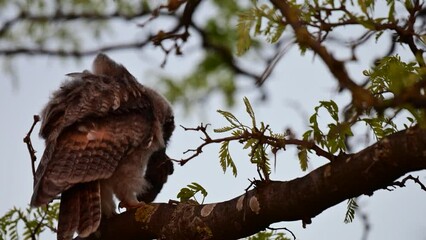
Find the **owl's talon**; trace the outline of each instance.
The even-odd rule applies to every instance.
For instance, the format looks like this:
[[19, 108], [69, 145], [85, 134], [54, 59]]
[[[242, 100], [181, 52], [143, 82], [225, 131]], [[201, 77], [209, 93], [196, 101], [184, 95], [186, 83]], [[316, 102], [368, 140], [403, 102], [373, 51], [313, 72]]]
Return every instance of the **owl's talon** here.
[[146, 203], [142, 201], [141, 202], [131, 203], [120, 202], [118, 206], [119, 209], [123, 208], [127, 208], [125, 209], [128, 210], [134, 208], [138, 208], [144, 206]]

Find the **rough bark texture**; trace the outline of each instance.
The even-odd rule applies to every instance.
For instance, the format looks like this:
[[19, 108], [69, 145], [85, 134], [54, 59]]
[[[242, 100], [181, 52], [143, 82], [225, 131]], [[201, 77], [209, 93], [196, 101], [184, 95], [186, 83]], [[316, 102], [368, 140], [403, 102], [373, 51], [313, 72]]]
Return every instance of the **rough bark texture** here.
[[175, 204], [149, 204], [144, 207], [118, 215], [104, 222], [97, 236], [91, 239], [149, 239], [153, 238], [168, 239], [235, 239], [251, 235], [263, 229], [273, 222], [301, 220], [309, 223], [311, 219], [325, 210], [349, 198], [355, 197], [363, 194], [372, 195], [374, 191], [384, 188], [406, 173], [417, 170], [426, 169], [426, 129], [412, 128], [394, 134], [363, 150], [356, 154], [338, 159], [315, 170], [303, 177], [284, 182], [275, 181], [259, 183], [254, 190], [249, 191], [245, 194], [228, 201], [214, 204], [195, 205], [179, 203]]

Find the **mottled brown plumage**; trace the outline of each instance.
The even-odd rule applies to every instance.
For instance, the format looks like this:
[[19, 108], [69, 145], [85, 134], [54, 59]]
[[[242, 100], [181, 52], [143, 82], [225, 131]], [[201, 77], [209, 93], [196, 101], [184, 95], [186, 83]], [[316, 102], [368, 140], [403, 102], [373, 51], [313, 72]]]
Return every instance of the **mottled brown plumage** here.
[[88, 236], [98, 228], [102, 216], [109, 217], [115, 213], [114, 195], [121, 201], [120, 205], [130, 208], [140, 206], [140, 201], [151, 202], [159, 193], [169, 174], [173, 173], [173, 164], [165, 153], [165, 147], [174, 129], [174, 122], [172, 109], [166, 99], [155, 91], [140, 84], [136, 80], [123, 66], [116, 63], [103, 54], [99, 54], [93, 62], [93, 72], [69, 73], [70, 80], [66, 82], [54, 94], [42, 113], [42, 123], [40, 134], [46, 140], [46, 148], [36, 172], [33, 194], [30, 205], [37, 207], [48, 203], [61, 193], [61, 203], [58, 221], [58, 239], [71, 239], [76, 231], [82, 238]]

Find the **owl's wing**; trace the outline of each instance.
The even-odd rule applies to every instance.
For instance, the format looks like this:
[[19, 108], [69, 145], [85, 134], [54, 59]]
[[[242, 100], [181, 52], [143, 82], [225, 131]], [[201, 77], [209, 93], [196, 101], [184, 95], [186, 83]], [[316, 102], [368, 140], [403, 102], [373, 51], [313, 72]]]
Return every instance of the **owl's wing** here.
[[[148, 98], [143, 96], [143, 90], [140, 86], [132, 87], [121, 85], [122, 83], [112, 84], [110, 78], [83, 73], [79, 76], [83, 81], [77, 80], [65, 85], [56, 93], [44, 112], [44, 123], [41, 130], [41, 135], [46, 134], [46, 148], [36, 173], [34, 191], [31, 201], [31, 206], [39, 206], [47, 203], [60, 193], [78, 183], [87, 182], [110, 177], [119, 163], [133, 148], [143, 146], [148, 147], [152, 140], [153, 134], [153, 113], [151, 104]], [[90, 95], [95, 92], [99, 94]]]
[[118, 113], [132, 111], [143, 111], [147, 113], [152, 109], [152, 105], [151, 101], [146, 94], [145, 88], [140, 84], [136, 80], [132, 75], [125, 75], [117, 79], [119, 77], [110, 77], [103, 75], [95, 75], [86, 71], [81, 73], [71, 73], [66, 75], [70, 77], [69, 81], [62, 85], [58, 91], [54, 92], [51, 100], [43, 111], [42, 116], [43, 120], [40, 131], [40, 135], [48, 140], [55, 140], [65, 128], [88, 117], [103, 117], [108, 115], [112, 112]]

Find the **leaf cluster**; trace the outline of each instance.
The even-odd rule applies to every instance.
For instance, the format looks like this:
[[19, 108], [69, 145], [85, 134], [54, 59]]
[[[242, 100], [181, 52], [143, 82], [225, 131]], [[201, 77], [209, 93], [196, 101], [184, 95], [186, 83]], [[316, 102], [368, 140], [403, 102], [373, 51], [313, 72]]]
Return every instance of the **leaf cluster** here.
[[[15, 240], [19, 239], [20, 234], [24, 239], [38, 239], [39, 235], [43, 232], [47, 230], [54, 232], [57, 231], [55, 227], [57, 220], [56, 220], [59, 209], [59, 201], [48, 205], [47, 207], [35, 208], [28, 207], [24, 210], [15, 207], [8, 211], [5, 215], [0, 218], [0, 240], [6, 239]], [[19, 232], [23, 225], [23, 232], [21, 233]]]
[[[378, 61], [376, 66], [369, 70], [366, 70], [362, 73], [369, 78], [369, 89], [375, 97], [384, 102], [390, 101], [390, 99], [401, 98], [413, 98], [417, 97], [422, 98], [424, 97], [424, 88], [426, 72], [426, 69], [418, 66], [417, 63], [411, 62], [405, 62], [397, 55], [393, 56], [385, 57]], [[377, 118], [365, 123], [370, 125], [377, 138], [381, 138], [386, 135], [395, 132], [396, 128], [388, 118], [379, 115]], [[423, 127], [426, 127], [426, 112], [423, 108], [419, 108], [409, 104], [401, 104], [395, 108], [395, 115], [404, 110], [408, 111], [412, 115], [406, 119], [412, 124], [416, 123]], [[381, 133], [379, 128], [385, 125], [391, 126], [382, 130], [385, 134]], [[376, 122], [373, 124], [369, 123], [372, 121]]]
[[[310, 124], [309, 126], [310, 130], [306, 131], [303, 135], [303, 139], [307, 141], [313, 139], [314, 142], [318, 144], [323, 148], [326, 148], [329, 153], [334, 154], [338, 152], [345, 152], [347, 148], [346, 143], [346, 138], [353, 135], [350, 124], [346, 122], [339, 121], [339, 109], [337, 104], [332, 100], [328, 101], [320, 101], [319, 106], [315, 107], [315, 111], [313, 115], [309, 119]], [[327, 132], [325, 132], [320, 128], [318, 120], [319, 116], [319, 112], [321, 109], [325, 109], [334, 122], [327, 124]]]
[[235, 116], [231, 112], [220, 110], [217, 111], [228, 121], [229, 125], [221, 128], [214, 129], [214, 132], [219, 133], [231, 132], [231, 136], [229, 140], [222, 140], [219, 155], [220, 163], [224, 172], [229, 168], [231, 168], [233, 175], [237, 177], [237, 169], [233, 159], [229, 151], [229, 145], [230, 141], [237, 140], [243, 145], [243, 149], [248, 149], [249, 151], [250, 162], [256, 166], [262, 180], [263, 179], [268, 179], [271, 172], [271, 166], [270, 159], [268, 155], [268, 148], [275, 154], [278, 150], [275, 146], [271, 146], [271, 142], [285, 142], [285, 134], [275, 133], [270, 129], [270, 127], [263, 122], [258, 123], [254, 111], [247, 97], [243, 98], [246, 110], [251, 120], [251, 124], [247, 125], [243, 123]]
[[[237, 51], [236, 50], [237, 55], [242, 55], [249, 49], [252, 44], [252, 36], [255, 37], [261, 35], [265, 36], [267, 42], [271, 43], [275, 43], [278, 41], [285, 29], [285, 25], [282, 24], [282, 16], [276, 8], [266, 4], [262, 4], [258, 5], [258, 2], [253, 0], [251, 4], [254, 6], [247, 10], [242, 11], [238, 14], [237, 33], [237, 41], [236, 45]], [[251, 34], [252, 29], [253, 33]]]

